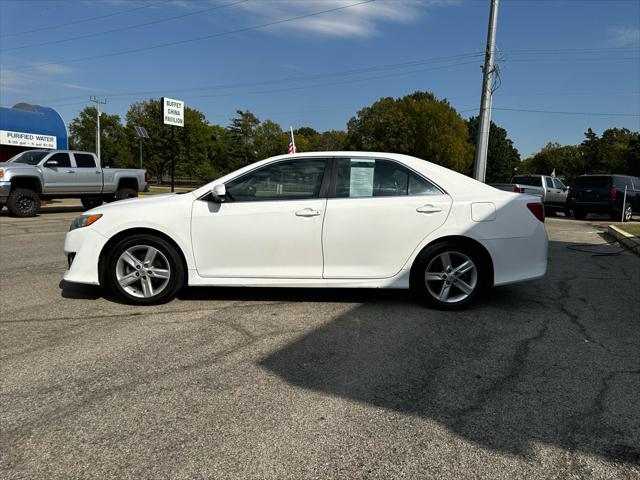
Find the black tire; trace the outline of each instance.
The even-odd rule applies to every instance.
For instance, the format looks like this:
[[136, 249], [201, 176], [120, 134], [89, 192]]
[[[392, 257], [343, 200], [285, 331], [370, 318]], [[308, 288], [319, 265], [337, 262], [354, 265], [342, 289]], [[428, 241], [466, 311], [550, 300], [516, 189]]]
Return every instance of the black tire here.
[[103, 204], [103, 198], [101, 197], [81, 197], [81, 202], [83, 206], [86, 210], [89, 210], [97, 207]]
[[[485, 256], [479, 251], [479, 247], [474, 247], [461, 242], [445, 241], [425, 248], [417, 257], [412, 268], [410, 278], [410, 289], [419, 301], [431, 307], [443, 310], [455, 310], [465, 308], [470, 305], [481, 292], [489, 288], [491, 279], [490, 271], [491, 267]], [[473, 263], [474, 270], [456, 275], [455, 270], [468, 260]], [[451, 271], [446, 274], [446, 268], [440, 257], [445, 253], [449, 253]], [[427, 273], [434, 275], [436, 270], [440, 272], [436, 274], [443, 277], [437, 279], [427, 280]], [[445, 287], [448, 287], [446, 300], [438, 299], [438, 294], [443, 294]], [[472, 287], [471, 292], [464, 292], [460, 287], [464, 282], [465, 288]]]
[[114, 198], [115, 201], [131, 198], [134, 198], [138, 196], [138, 195], [137, 191], [131, 188], [126, 187], [120, 189], [115, 193]]
[[556, 211], [554, 208], [550, 207], [546, 207], [544, 208], [545, 216], [554, 216], [556, 215]]
[[37, 215], [40, 210], [40, 197], [36, 192], [30, 189], [22, 188], [16, 188], [11, 191], [7, 200], [7, 207], [11, 215], [18, 217], [32, 217]]
[[583, 220], [586, 218], [587, 214], [588, 213], [582, 210], [574, 209], [573, 211], [573, 215], [576, 220]]
[[569, 208], [565, 208], [563, 211], [565, 217], [571, 217], [572, 215], [572, 210]]
[[[174, 246], [160, 237], [144, 234], [139, 234], [121, 240], [109, 253], [105, 266], [105, 279], [108, 288], [130, 304], [145, 305], [164, 303], [172, 300], [184, 285], [185, 281], [185, 268], [181, 257]], [[143, 256], [134, 254], [140, 265], [140, 269], [135, 269], [125, 261], [119, 261], [124, 252], [139, 249], [142, 254], [147, 247], [155, 248], [159, 253], [154, 261], [156, 267], [168, 270], [168, 278], [165, 286], [158, 293], [146, 296], [142, 283], [144, 274], [149, 275], [148, 280], [156, 288], [160, 288], [165, 279], [153, 275], [149, 269], [145, 269]], [[139, 273], [134, 281], [128, 286], [123, 286], [118, 279], [119, 274], [121, 279], [132, 274]], [[162, 264], [166, 262], [168, 269]], [[123, 271], [123, 266], [129, 269]]]

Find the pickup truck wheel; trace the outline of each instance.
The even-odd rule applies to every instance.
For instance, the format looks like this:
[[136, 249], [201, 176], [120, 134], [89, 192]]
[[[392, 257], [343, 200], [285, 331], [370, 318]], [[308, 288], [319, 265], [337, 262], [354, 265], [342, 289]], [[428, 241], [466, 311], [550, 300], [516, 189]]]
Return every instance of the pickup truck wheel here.
[[35, 191], [23, 188], [16, 188], [11, 191], [7, 200], [7, 207], [11, 215], [18, 217], [32, 217], [37, 215], [40, 209], [40, 197]]
[[161, 303], [171, 300], [182, 287], [184, 283], [185, 273], [183, 262], [175, 248], [164, 239], [150, 235], [142, 234], [126, 238], [119, 242], [112, 250], [107, 259], [106, 279], [110, 288], [130, 304], [147, 305]]
[[102, 197], [81, 197], [81, 202], [84, 208], [88, 210], [95, 208], [103, 204], [103, 200]]
[[576, 209], [574, 207], [573, 214], [574, 218], [578, 220], [583, 220], [586, 218], [587, 214], [585, 211]]
[[134, 198], [138, 196], [138, 195], [135, 189], [125, 187], [118, 190], [115, 194], [115, 200], [121, 200], [129, 198]]
[[488, 266], [477, 250], [467, 245], [456, 242], [443, 242], [427, 248], [418, 256], [411, 271], [410, 280], [411, 290], [418, 299], [429, 306], [444, 310], [453, 310], [467, 307], [473, 300], [487, 285]]

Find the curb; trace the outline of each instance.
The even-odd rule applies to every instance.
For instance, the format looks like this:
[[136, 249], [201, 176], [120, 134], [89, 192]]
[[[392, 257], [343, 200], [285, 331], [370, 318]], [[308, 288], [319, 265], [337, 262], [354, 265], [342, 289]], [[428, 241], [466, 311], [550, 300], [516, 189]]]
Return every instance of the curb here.
[[637, 237], [613, 225], [608, 225], [608, 233], [612, 235], [615, 238], [626, 248], [640, 257], [640, 238]]

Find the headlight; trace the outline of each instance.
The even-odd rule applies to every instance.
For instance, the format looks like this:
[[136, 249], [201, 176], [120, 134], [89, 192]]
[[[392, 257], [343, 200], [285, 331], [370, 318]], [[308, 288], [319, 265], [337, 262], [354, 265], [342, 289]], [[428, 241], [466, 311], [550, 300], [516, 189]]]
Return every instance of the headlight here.
[[69, 231], [88, 226], [94, 223], [99, 220], [102, 216], [102, 214], [94, 214], [92, 215], [83, 215], [78, 217], [74, 219], [70, 226]]

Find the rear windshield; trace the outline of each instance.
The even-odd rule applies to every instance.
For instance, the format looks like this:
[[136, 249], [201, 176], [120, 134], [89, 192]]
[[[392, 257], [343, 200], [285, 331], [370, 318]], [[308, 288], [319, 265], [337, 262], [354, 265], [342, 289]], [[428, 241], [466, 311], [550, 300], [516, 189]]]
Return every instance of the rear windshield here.
[[580, 188], [609, 188], [611, 184], [611, 177], [607, 176], [587, 176], [585, 177], [580, 177], [576, 178], [573, 182], [572, 189]]
[[46, 151], [26, 151], [11, 158], [8, 162], [27, 164], [32, 165], [36, 165], [50, 152]]
[[540, 186], [541, 188], [542, 184], [541, 177], [523, 176], [516, 176], [514, 177], [513, 178], [512, 183], [515, 183], [523, 185], [536, 186]]

